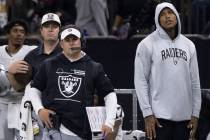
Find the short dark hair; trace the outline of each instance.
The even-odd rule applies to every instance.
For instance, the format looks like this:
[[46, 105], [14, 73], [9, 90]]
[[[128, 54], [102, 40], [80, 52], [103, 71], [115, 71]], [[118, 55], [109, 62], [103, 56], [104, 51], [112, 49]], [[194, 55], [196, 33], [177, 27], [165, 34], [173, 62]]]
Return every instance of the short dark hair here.
[[11, 21], [6, 25], [5, 25], [4, 29], [5, 33], [10, 33], [10, 32], [13, 27], [18, 25], [23, 27], [26, 33], [28, 33], [28, 26], [26, 22], [22, 20], [18, 19], [16, 20]]

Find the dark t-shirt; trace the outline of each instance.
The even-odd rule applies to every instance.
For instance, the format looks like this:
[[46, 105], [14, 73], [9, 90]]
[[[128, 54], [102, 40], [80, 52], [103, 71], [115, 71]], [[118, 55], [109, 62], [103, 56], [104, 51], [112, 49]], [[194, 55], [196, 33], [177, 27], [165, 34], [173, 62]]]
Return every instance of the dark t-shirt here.
[[25, 56], [24, 60], [32, 66], [32, 70], [33, 70], [32, 74], [32, 78], [33, 78], [38, 69], [38, 68], [43, 61], [56, 55], [62, 51], [61, 47], [58, 44], [55, 49], [49, 54], [44, 54], [44, 46], [40, 46], [35, 49], [31, 51]]

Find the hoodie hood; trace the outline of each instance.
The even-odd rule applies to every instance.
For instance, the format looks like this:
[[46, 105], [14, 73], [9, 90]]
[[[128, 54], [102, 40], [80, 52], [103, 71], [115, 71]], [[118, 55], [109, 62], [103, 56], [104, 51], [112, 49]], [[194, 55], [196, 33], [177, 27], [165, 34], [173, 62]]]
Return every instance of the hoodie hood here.
[[168, 34], [166, 33], [164, 29], [160, 26], [159, 19], [160, 12], [165, 8], [170, 8], [175, 14], [177, 18], [178, 32], [177, 36], [176, 37], [176, 38], [180, 35], [181, 31], [181, 24], [179, 15], [176, 9], [172, 4], [167, 2], [163, 2], [163, 3], [158, 4], [155, 11], [155, 19], [156, 29], [159, 33], [161, 36], [162, 37], [169, 38]]
[[64, 62], [67, 66], [69, 63], [81, 63], [89, 61], [92, 61], [91, 57], [89, 57], [85, 52], [81, 52], [83, 53], [83, 56], [77, 60], [71, 61], [70, 62], [68, 58], [66, 58], [66, 56], [62, 53], [61, 53], [56, 57], [59, 57], [60, 61]]

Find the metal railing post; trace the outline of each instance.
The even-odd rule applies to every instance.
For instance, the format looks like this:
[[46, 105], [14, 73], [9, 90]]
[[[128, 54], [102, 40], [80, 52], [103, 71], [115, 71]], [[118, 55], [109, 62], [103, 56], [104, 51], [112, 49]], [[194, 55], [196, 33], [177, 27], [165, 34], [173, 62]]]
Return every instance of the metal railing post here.
[[133, 130], [137, 130], [138, 128], [138, 116], [137, 118], [138, 114], [137, 109], [138, 101], [136, 93], [136, 92], [133, 88], [132, 92], [133, 102]]
[[131, 94], [132, 96], [132, 113], [133, 111], [132, 116], [132, 121], [133, 119], [132, 128], [133, 130], [137, 130], [138, 128], [138, 111], [137, 113], [138, 109], [137, 111], [138, 104], [138, 100], [137, 98], [135, 89], [115, 89], [115, 92], [118, 94]]

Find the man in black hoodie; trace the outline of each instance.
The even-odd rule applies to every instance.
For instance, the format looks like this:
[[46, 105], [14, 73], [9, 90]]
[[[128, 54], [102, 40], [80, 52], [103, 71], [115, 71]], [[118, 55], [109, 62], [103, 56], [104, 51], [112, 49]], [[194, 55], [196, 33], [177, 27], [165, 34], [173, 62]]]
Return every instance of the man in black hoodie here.
[[[82, 34], [79, 28], [74, 25], [69, 25], [64, 27], [60, 34], [60, 44], [63, 50], [61, 54], [49, 59], [42, 64], [34, 78], [29, 92], [31, 93], [32, 98], [31, 100], [36, 113], [38, 114], [40, 118], [44, 123], [48, 132], [49, 130], [49, 135], [44, 135], [44, 140], [53, 139], [58, 139], [62, 136], [62, 140], [78, 140], [82, 139], [89, 140], [91, 139], [91, 133], [85, 109], [86, 106], [93, 106], [94, 96], [95, 90], [97, 90], [98, 96], [102, 96], [105, 100], [106, 114], [106, 119], [104, 124], [102, 130], [105, 136], [109, 133], [112, 132], [116, 113], [117, 103], [117, 99], [112, 85], [109, 79], [105, 73], [101, 64], [94, 61], [81, 49], [85, 46], [85, 42]], [[57, 133], [58, 131], [51, 128], [55, 127], [55, 124], [53, 124], [50, 116], [56, 114], [58, 119], [59, 117], [60, 125], [56, 127], [61, 131]]]

